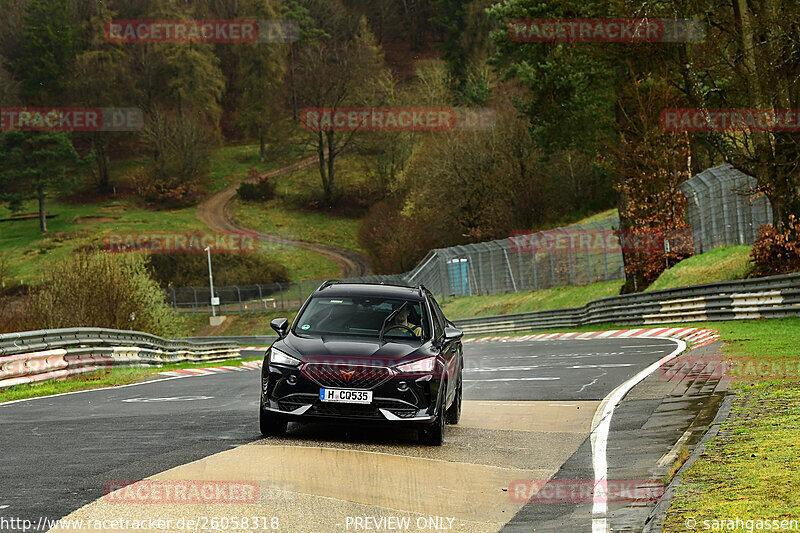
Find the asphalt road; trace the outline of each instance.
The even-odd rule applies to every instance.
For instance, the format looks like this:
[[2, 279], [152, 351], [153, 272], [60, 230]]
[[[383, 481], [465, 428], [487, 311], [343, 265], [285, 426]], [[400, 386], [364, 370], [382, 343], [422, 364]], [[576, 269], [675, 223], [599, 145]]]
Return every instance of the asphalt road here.
[[[292, 425], [283, 439], [262, 439], [257, 429], [258, 372], [237, 372], [197, 377], [153, 381], [126, 387], [63, 395], [0, 406], [0, 448], [3, 454], [3, 467], [0, 471], [0, 516], [32, 519], [36, 523], [40, 517], [59, 518], [103, 496], [103, 486], [110, 481], [137, 480], [222, 452], [261, 454], [259, 460], [281, 461], [275, 450], [329, 450], [340, 455], [332, 464], [361, 465], [366, 453], [405, 458], [412, 462], [399, 468], [415, 473], [418, 461], [445, 461], [453, 463], [453, 490], [458, 490], [461, 477], [477, 462], [476, 453], [484, 447], [488, 472], [512, 468], [548, 477], [582, 449], [594, 405], [617, 386], [675, 349], [676, 343], [655, 338], [537, 342], [479, 343], [465, 345], [465, 422], [449, 431], [445, 447], [432, 449], [417, 445], [412, 435], [346, 427]], [[414, 512], [415, 501], [373, 492], [363, 504]], [[512, 519], [512, 508], [490, 521], [489, 531]], [[326, 487], [311, 486], [300, 489], [303, 494], [325, 494]], [[318, 501], [300, 509], [311, 517]], [[346, 471], [339, 474], [342, 487], [351, 483]], [[583, 413], [560, 411], [584, 405]], [[355, 456], [344, 453], [353, 450], [364, 453]], [[384, 496], [395, 505], [382, 505]], [[529, 465], [543, 457], [541, 465]], [[303, 478], [295, 469], [290, 474]], [[581, 425], [580, 432], [569, 425]], [[342, 499], [360, 502], [356, 497]]]

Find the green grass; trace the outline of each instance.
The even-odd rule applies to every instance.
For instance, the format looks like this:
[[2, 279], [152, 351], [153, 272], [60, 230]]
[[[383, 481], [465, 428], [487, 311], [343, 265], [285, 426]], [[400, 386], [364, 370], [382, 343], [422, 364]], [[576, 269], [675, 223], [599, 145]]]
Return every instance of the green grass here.
[[726, 517], [747, 519], [800, 519], [800, 500], [796, 495], [800, 480], [800, 469], [795, 468], [800, 452], [800, 382], [796, 370], [800, 355], [800, 318], [785, 319], [710, 323], [719, 330], [725, 342], [724, 355], [736, 362], [766, 361], [780, 369], [783, 363], [791, 363], [782, 379], [735, 380], [733, 384], [737, 396], [730, 416], [715, 439], [711, 440], [704, 453], [686, 472], [668, 514], [665, 531], [684, 531], [687, 517], [694, 517], [702, 527], [703, 521]]
[[578, 220], [575, 224], [588, 224], [588, 223], [601, 221], [606, 219], [614, 217], [618, 217], [619, 214], [617, 208], [608, 209], [608, 210], [591, 215], [582, 219]]
[[263, 164], [260, 160], [260, 147], [256, 145], [229, 145], [218, 149], [213, 155], [209, 174], [205, 188], [210, 192], [217, 192], [235, 183], [239, 183], [248, 177], [249, 168], [253, 167], [262, 173], [291, 163], [303, 157], [303, 148], [298, 145], [292, 145], [283, 149], [278, 153], [270, 153]]
[[[195, 231], [208, 231], [207, 227], [195, 217], [194, 208], [158, 211], [140, 208], [131, 200], [93, 204], [66, 204], [51, 200], [48, 204], [48, 213], [58, 215], [55, 219], [48, 220], [48, 234], [42, 237], [39, 232], [38, 220], [27, 220], [0, 223], [0, 252], [8, 265], [8, 278], [13, 282], [38, 283], [41, 275], [53, 262], [63, 259], [80, 246], [95, 243], [102, 243], [106, 236], [162, 232]], [[109, 220], [94, 220], [80, 221], [82, 217], [102, 217]], [[11, 214], [6, 208], [0, 208], [0, 219]], [[27, 203], [23, 211], [28, 212], [36, 209], [33, 203]]]
[[230, 323], [225, 325], [224, 330], [218, 335], [227, 336], [253, 336], [274, 335], [275, 333], [270, 326], [271, 319], [280, 318], [287, 318], [292, 322], [297, 314], [297, 310], [291, 311], [279, 311], [274, 311], [259, 313], [250, 313], [234, 315], [230, 315], [228, 319]]
[[357, 233], [361, 220], [342, 217], [332, 216], [321, 212], [297, 210], [282, 204], [280, 198], [262, 205], [242, 202], [237, 199], [232, 205], [233, 212], [236, 220], [244, 226], [265, 233], [282, 236], [291, 239], [314, 243], [328, 244], [339, 247], [355, 250], [360, 250], [356, 240]]
[[464, 318], [555, 309], [580, 306], [599, 298], [617, 295], [622, 285], [622, 281], [611, 281], [582, 286], [567, 286], [537, 291], [481, 296], [474, 296], [462, 297], [447, 301], [442, 305], [444, 313], [451, 319]]
[[709, 283], [743, 279], [747, 276], [750, 269], [750, 256], [751, 246], [732, 246], [728, 247], [718, 248], [705, 253], [685, 259], [663, 272], [655, 282], [648, 287], [647, 291], [680, 287], [705, 283]]
[[[136, 199], [121, 197], [117, 201], [74, 203], [52, 199], [47, 202], [47, 214], [58, 216], [48, 220], [48, 234], [42, 237], [39, 232], [38, 219], [0, 223], [0, 266], [5, 267], [5, 284], [36, 284], [51, 264], [66, 257], [80, 246], [101, 242], [111, 234], [144, 234], [156, 232], [177, 232], [210, 231], [196, 216], [194, 207], [169, 210], [159, 210], [142, 207]], [[209, 191], [216, 191], [247, 177], [247, 169], [252, 166], [264, 171], [292, 162], [301, 156], [301, 149], [295, 146], [290, 147], [264, 164], [259, 163], [258, 145], [234, 145], [221, 148], [213, 155], [207, 187]], [[326, 279], [338, 275], [339, 269], [335, 262], [319, 254], [305, 250], [261, 243], [260, 249], [285, 266], [292, 280]], [[114, 161], [111, 171], [112, 183], [122, 188], [129, 187], [132, 175], [153, 165], [147, 157]], [[345, 220], [352, 225], [346, 229], [348, 242], [354, 242], [357, 220]], [[23, 205], [23, 213], [35, 213], [39, 209], [33, 201]], [[319, 227], [324, 228], [329, 220], [321, 214], [312, 220]], [[11, 211], [0, 205], [0, 218], [11, 216]], [[284, 223], [292, 225], [291, 216], [284, 213]], [[86, 217], [101, 217], [105, 219], [86, 220]], [[324, 231], [320, 231], [321, 238], [328, 238]]]
[[276, 261], [285, 266], [290, 279], [294, 281], [321, 280], [339, 277], [340, 269], [336, 262], [329, 258], [315, 252], [299, 248], [275, 245], [267, 248]]
[[[318, 207], [321, 194], [321, 185], [317, 167], [310, 168], [275, 178], [276, 199], [265, 203], [243, 202], [236, 199], [231, 207], [234, 217], [244, 226], [263, 232], [301, 241], [325, 244], [358, 251], [357, 232], [360, 225], [360, 219], [341, 215]], [[337, 180], [341, 188], [346, 192], [356, 191], [365, 186], [366, 180], [363, 169], [366, 160], [362, 157], [346, 155], [337, 159]]]
[[236, 358], [222, 361], [194, 363], [188, 362], [146, 367], [114, 367], [83, 375], [70, 377], [62, 380], [53, 380], [37, 383], [19, 385], [0, 389], [0, 403], [23, 399], [77, 391], [124, 385], [144, 381], [149, 377], [165, 371], [187, 368], [198, 368], [214, 366], [240, 366], [245, 359]]

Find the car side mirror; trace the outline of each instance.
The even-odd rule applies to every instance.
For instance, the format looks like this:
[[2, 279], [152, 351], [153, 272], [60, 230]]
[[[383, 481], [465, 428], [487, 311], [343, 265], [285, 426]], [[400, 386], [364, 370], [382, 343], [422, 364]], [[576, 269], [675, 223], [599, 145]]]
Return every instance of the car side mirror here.
[[447, 342], [460, 339], [462, 338], [464, 334], [462, 330], [451, 326], [446, 326], [444, 329], [444, 341]]
[[280, 338], [286, 337], [289, 324], [288, 319], [284, 318], [277, 318], [272, 320], [270, 324], [273, 330], [275, 330]]

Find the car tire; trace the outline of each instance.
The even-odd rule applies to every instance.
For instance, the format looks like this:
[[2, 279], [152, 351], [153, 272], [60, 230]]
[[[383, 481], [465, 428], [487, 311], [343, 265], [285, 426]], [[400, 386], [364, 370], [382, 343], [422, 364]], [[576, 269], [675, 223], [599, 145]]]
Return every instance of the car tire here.
[[452, 404], [446, 413], [446, 423], [452, 425], [457, 425], [460, 420], [462, 408], [462, 397], [463, 385], [461, 377], [459, 376], [458, 384], [455, 396]]
[[279, 418], [272, 413], [264, 409], [262, 402], [259, 412], [259, 417], [260, 431], [263, 436], [278, 436], [285, 433], [288, 425], [287, 421]]
[[439, 409], [434, 422], [427, 427], [421, 430], [419, 436], [421, 443], [433, 446], [440, 446], [443, 444], [446, 424], [446, 413], [444, 407], [444, 391], [442, 391]]

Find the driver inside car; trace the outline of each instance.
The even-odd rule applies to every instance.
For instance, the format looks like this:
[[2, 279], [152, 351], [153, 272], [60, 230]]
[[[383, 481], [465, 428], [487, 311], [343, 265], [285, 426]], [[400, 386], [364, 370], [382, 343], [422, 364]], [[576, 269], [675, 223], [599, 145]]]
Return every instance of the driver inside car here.
[[397, 314], [394, 319], [394, 325], [399, 325], [407, 327], [411, 330], [416, 337], [422, 337], [422, 330], [421, 326], [408, 321], [410, 311], [407, 307], [400, 310]]

